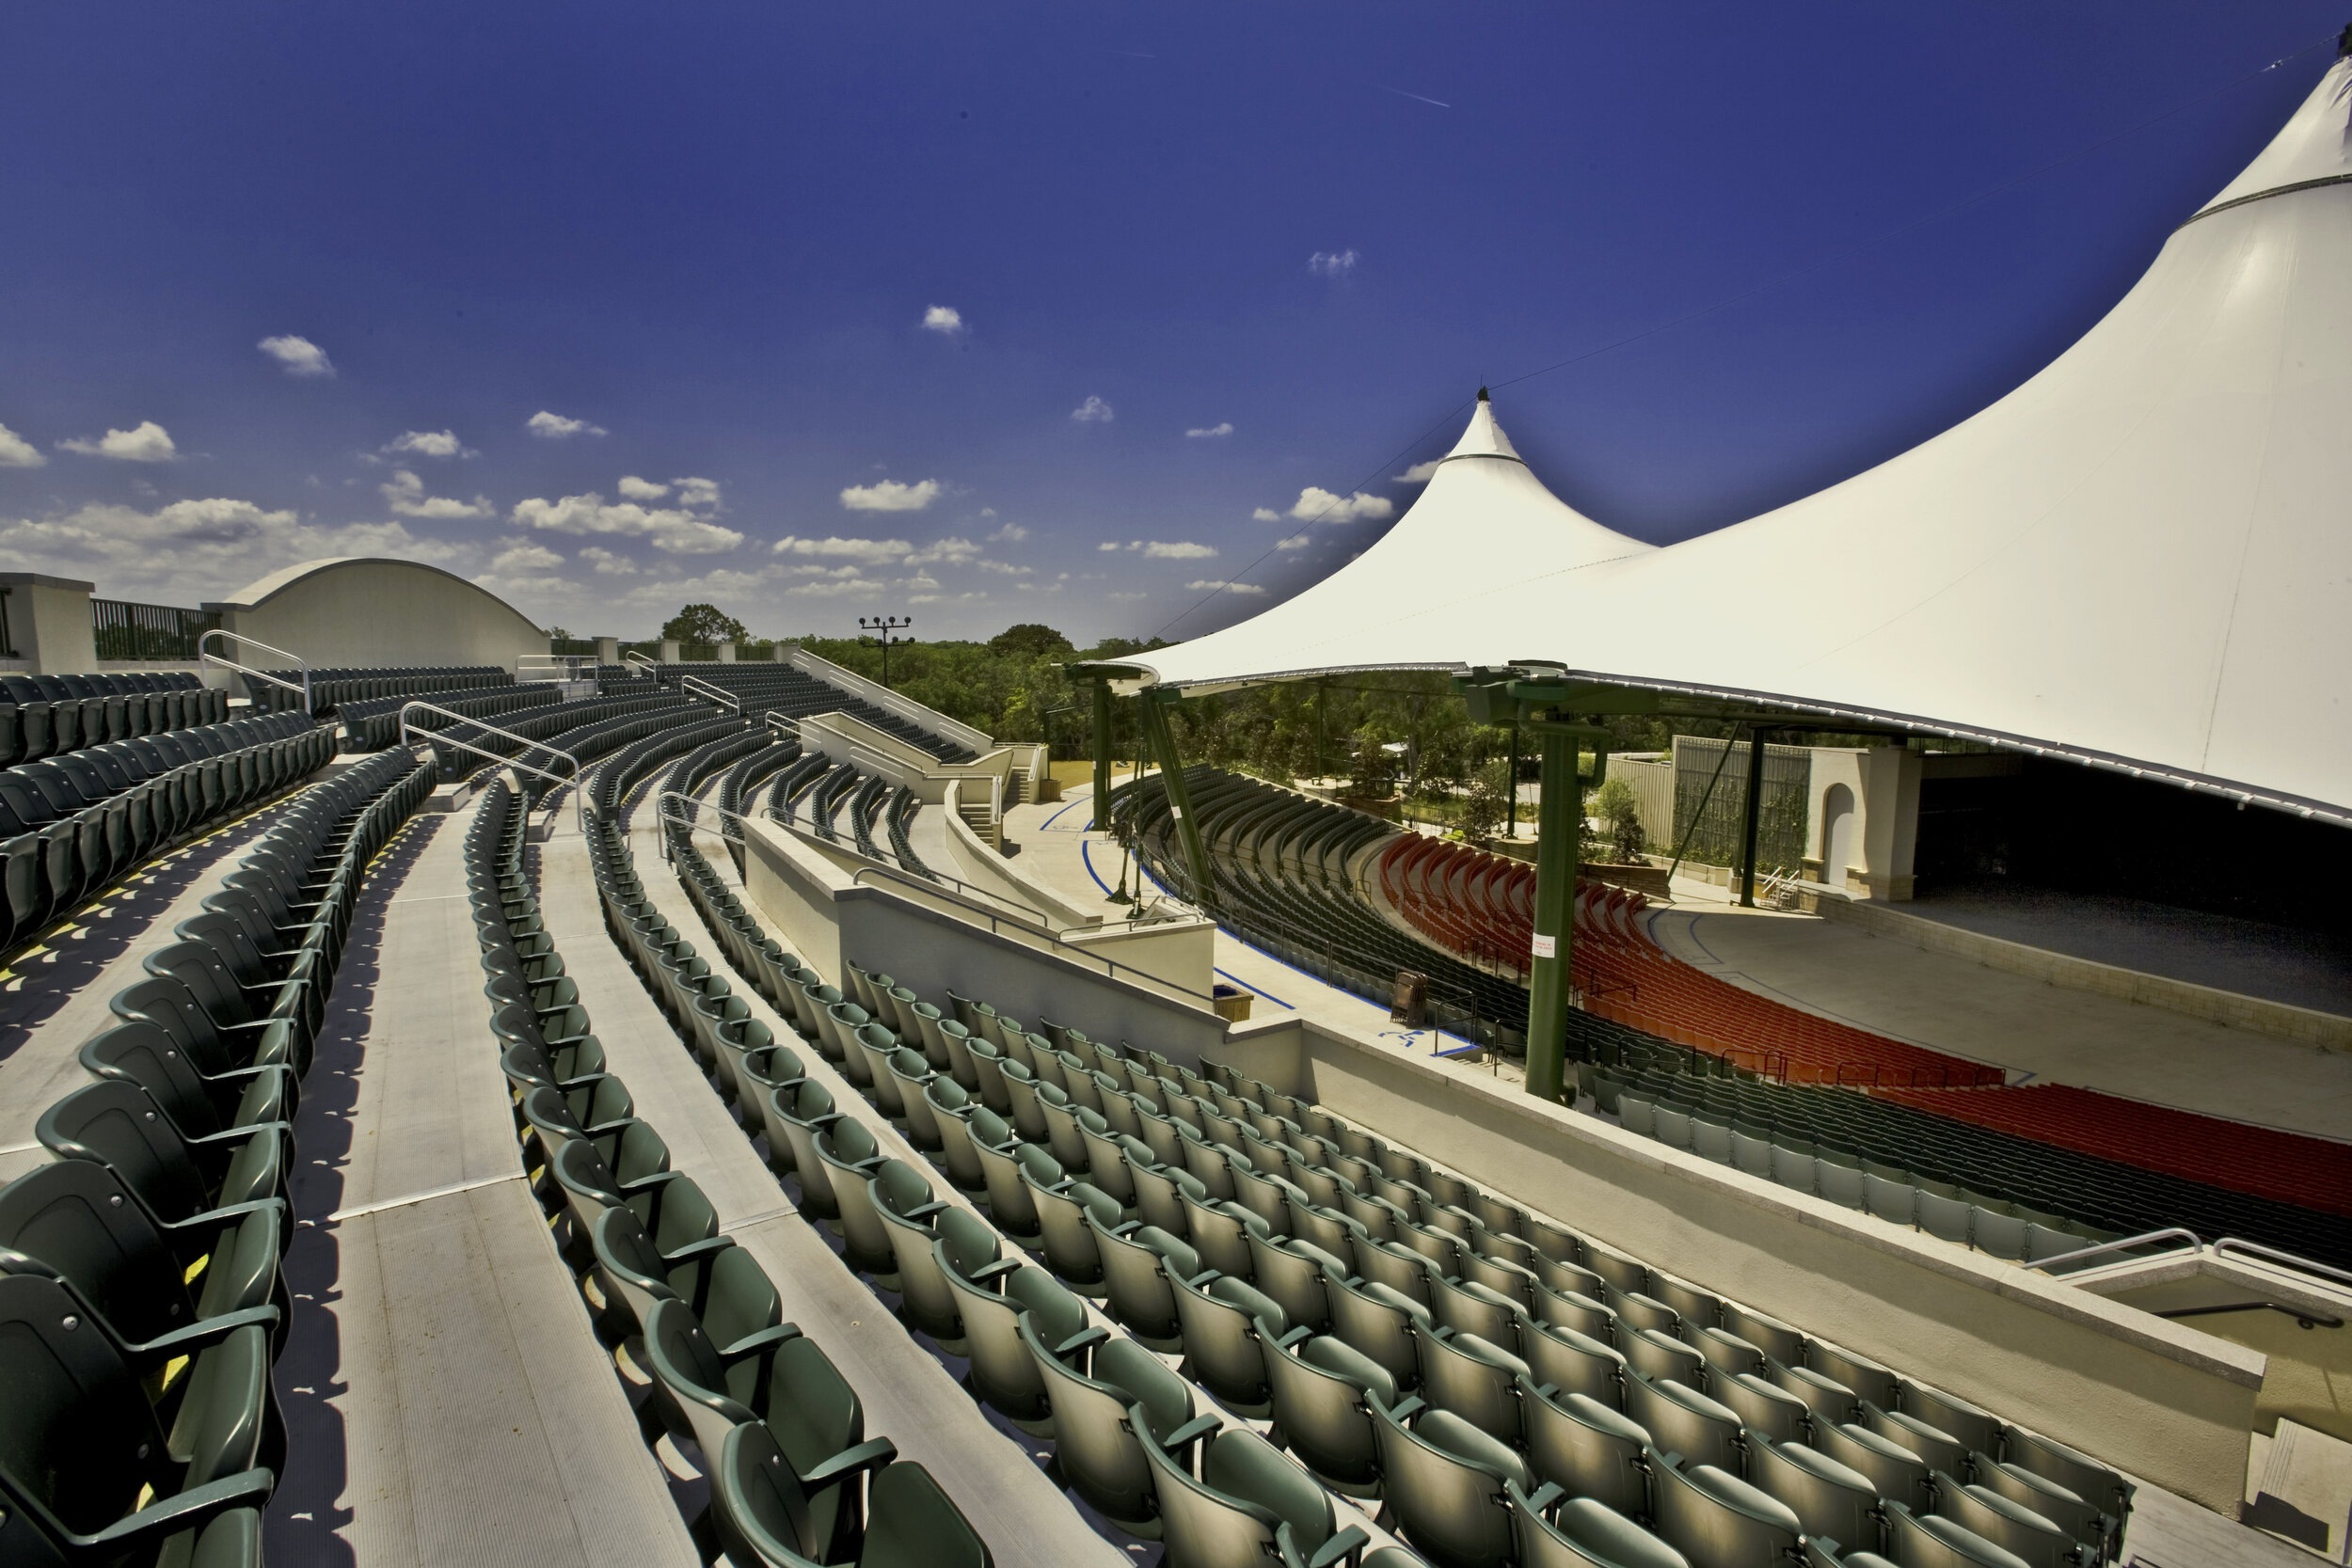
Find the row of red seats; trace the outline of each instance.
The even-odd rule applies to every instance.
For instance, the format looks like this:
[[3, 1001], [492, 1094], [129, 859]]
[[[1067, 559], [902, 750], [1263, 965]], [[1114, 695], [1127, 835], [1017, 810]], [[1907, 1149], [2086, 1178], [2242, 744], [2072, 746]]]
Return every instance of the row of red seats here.
[[[1933, 1052], [1798, 1010], [1722, 981], [1664, 953], [1635, 918], [1647, 902], [1640, 894], [1580, 880], [1575, 902], [1574, 977], [1585, 994], [1584, 1009], [1791, 1082], [1947, 1086], [1997, 1085], [2005, 1080], [2000, 1069]], [[1450, 950], [1523, 971], [1532, 946], [1534, 874], [1525, 863], [1423, 835], [1402, 835], [1378, 857], [1382, 888], [1391, 902], [1418, 930]]]
[[2220, 1119], [2069, 1085], [2048, 1085], [1987, 1090], [1882, 1089], [1879, 1096], [1920, 1110], [2145, 1169], [2332, 1213], [2352, 1215], [2352, 1146]]

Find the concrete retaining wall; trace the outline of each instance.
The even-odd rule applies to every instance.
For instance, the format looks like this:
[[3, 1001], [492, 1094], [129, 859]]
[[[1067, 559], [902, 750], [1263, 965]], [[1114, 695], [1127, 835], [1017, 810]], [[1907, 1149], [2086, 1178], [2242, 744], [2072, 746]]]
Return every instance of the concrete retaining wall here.
[[866, 875], [767, 821], [746, 823], [746, 894], [803, 960], [837, 984], [845, 959], [926, 977], [924, 982], [984, 1001], [1034, 1026], [1041, 1016], [1081, 1029], [1092, 1038], [1145, 1045], [1191, 1067], [1216, 1052], [1226, 1028], [1207, 1000], [1149, 974], [1109, 970], [1092, 956], [1059, 942], [1048, 931], [1005, 920], [991, 925], [946, 894], [931, 894], [882, 875]]

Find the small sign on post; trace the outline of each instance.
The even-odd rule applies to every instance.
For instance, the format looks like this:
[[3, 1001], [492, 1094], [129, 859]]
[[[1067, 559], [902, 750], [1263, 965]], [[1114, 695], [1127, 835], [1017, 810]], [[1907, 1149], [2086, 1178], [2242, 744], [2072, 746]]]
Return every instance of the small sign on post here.
[[1424, 973], [1400, 969], [1394, 977], [1390, 1022], [1416, 1029], [1426, 1026], [1428, 977]]
[[1532, 942], [1532, 956], [1538, 959], [1546, 959], [1557, 958], [1557, 939], [1555, 935], [1542, 934], [1534, 934]]

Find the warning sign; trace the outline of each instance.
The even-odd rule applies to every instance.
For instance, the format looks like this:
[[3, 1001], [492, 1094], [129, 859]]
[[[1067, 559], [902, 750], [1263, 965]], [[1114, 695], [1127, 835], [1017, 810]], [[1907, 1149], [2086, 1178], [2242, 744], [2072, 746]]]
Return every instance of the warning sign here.
[[1557, 955], [1557, 940], [1555, 935], [1537, 934], [1533, 937], [1532, 949], [1533, 957], [1539, 959], [1554, 958]]

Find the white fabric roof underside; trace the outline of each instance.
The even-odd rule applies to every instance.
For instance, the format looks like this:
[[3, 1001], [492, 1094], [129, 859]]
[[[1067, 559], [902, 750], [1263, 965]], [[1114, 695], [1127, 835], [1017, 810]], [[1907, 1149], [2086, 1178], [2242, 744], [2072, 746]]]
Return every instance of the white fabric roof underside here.
[[1552, 498], [1507, 448], [1484, 404], [1458, 449], [1387, 538], [1323, 583], [1232, 628], [1133, 659], [1166, 684], [1197, 689], [1369, 669], [1450, 669], [1545, 658], [1602, 678], [1790, 702], [1826, 714], [1895, 719], [1948, 733], [2047, 748], [2346, 819], [2352, 808], [2352, 61], [2338, 61], [2272, 146], [2166, 245], [2149, 272], [2095, 328], [2026, 385], [1962, 424], [1857, 477], [1752, 520], [1658, 550], [1608, 531]]

